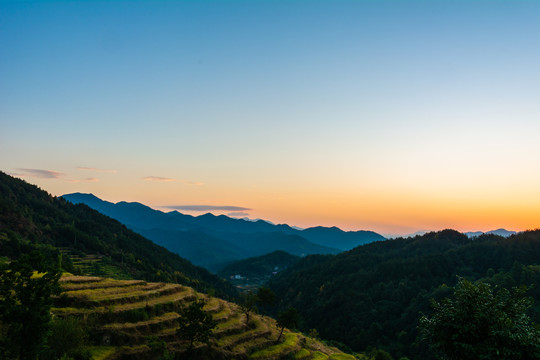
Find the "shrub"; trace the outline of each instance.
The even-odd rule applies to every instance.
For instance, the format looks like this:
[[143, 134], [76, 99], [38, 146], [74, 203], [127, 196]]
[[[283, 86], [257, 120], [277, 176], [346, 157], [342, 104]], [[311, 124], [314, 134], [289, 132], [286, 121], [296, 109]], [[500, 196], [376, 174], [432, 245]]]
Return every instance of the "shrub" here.
[[57, 359], [67, 354], [74, 359], [83, 358], [85, 356], [81, 353], [81, 349], [86, 343], [88, 336], [80, 321], [76, 318], [72, 317], [66, 318], [55, 318], [51, 323], [51, 331], [48, 339], [48, 343], [51, 359]]

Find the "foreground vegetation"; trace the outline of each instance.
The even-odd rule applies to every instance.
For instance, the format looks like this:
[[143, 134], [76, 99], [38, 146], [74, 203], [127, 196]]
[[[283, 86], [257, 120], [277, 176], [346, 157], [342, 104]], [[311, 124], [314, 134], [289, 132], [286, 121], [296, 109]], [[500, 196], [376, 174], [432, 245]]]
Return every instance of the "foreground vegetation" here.
[[[280, 329], [273, 319], [253, 314], [247, 324], [238, 305], [199, 293], [189, 287], [177, 284], [153, 283], [142, 281], [125, 281], [94, 277], [68, 275], [61, 278], [59, 282], [63, 292], [54, 297], [54, 304], [51, 310], [53, 317], [52, 323], [40, 322], [52, 331], [47, 343], [34, 352], [38, 357], [24, 356], [15, 352], [6, 353], [9, 359], [55, 359], [59, 358], [117, 360], [115, 359], [207, 359], [211, 358], [228, 359], [274, 359], [285, 358], [308, 359], [350, 359], [354, 358], [305, 335], [285, 329], [283, 338], [278, 342]], [[14, 328], [16, 321], [9, 324], [4, 320], [2, 327]], [[10, 344], [3, 344], [5, 349]]]
[[394, 358], [407, 357], [411, 359], [435, 359], [434, 353], [421, 339], [418, 332], [419, 320], [423, 314], [429, 315], [432, 311], [430, 304], [431, 298], [437, 301], [450, 296], [459, 276], [473, 281], [479, 280], [508, 289], [515, 287], [534, 285], [526, 293], [536, 301], [528, 313], [536, 324], [540, 322], [540, 267], [540, 231], [529, 231], [506, 238], [493, 235], [486, 235], [473, 239], [453, 230], [446, 230], [412, 238], [391, 240], [368, 244], [335, 256], [309, 256], [272, 278], [268, 286], [277, 294], [278, 304], [274, 314], [292, 305], [298, 310], [303, 320], [299, 326], [303, 330], [316, 329], [323, 338], [336, 340], [359, 352], [374, 347], [388, 351]]
[[[384, 350], [372, 349], [366, 354], [346, 354], [316, 339], [317, 333], [313, 329], [309, 336], [286, 329], [297, 325], [299, 318], [295, 308], [280, 313], [277, 320], [251, 313], [249, 318], [241, 306], [202, 294], [180, 284], [152, 283], [132, 280], [126, 281], [96, 277], [65, 275], [59, 279], [58, 266], [46, 266], [40, 254], [32, 254], [2, 265], [0, 280], [0, 352], [5, 359], [36, 360], [55, 360], [180, 359], [275, 359], [393, 360]], [[540, 357], [540, 330], [525, 313], [532, 304], [532, 299], [524, 296], [525, 288], [509, 292], [504, 289], [493, 289], [486, 283], [475, 284], [461, 278], [451, 298], [446, 298], [439, 302], [433, 301], [434, 315], [422, 317], [420, 329], [424, 340], [431, 345], [432, 350], [446, 359], [493, 359], [520, 360]]]
[[433, 351], [445, 359], [465, 360], [490, 359], [496, 360], [503, 359], [507, 360], [540, 359], [540, 328], [533, 323], [527, 313], [532, 304], [532, 299], [525, 296], [526, 287], [516, 289], [512, 292], [505, 289], [494, 289], [488, 284], [480, 282], [476, 284], [460, 277], [452, 298], [446, 298], [439, 302], [433, 301], [432, 305], [434, 312], [431, 317], [423, 316], [420, 320], [420, 329], [422, 337], [430, 344]]

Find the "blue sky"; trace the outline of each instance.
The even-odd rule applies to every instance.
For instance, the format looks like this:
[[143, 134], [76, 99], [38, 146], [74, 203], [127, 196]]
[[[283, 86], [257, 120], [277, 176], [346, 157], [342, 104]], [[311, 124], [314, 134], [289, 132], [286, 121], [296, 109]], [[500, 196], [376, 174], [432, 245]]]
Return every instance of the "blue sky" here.
[[[143, 1], [128, 2], [0, 1], [0, 159], [3, 171], [18, 175], [57, 195], [74, 191], [91, 192], [110, 201], [140, 201], [156, 207], [190, 205], [246, 207], [252, 216], [295, 225], [336, 225], [349, 229], [371, 228], [388, 234], [445, 227], [472, 230], [504, 226], [517, 230], [536, 226], [540, 207], [540, 141], [540, 2], [532, 1]], [[62, 175], [43, 178], [26, 169], [53, 171]]]

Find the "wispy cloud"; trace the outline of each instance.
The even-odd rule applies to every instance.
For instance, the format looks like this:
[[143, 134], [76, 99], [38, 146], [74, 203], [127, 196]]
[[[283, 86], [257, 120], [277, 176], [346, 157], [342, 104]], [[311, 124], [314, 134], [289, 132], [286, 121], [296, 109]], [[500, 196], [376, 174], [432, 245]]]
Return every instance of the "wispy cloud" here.
[[117, 171], [118, 170], [108, 169], [103, 169], [88, 167], [77, 167], [77, 170], [90, 171], [96, 172], [111, 173], [116, 173]]
[[176, 179], [172, 178], [161, 177], [155, 176], [148, 176], [143, 178], [144, 181], [162, 182], [170, 182], [177, 181]]
[[170, 206], [163, 206], [166, 208], [175, 210], [198, 211], [213, 211], [215, 210], [240, 212], [241, 211], [248, 211], [252, 210], [251, 208], [232, 206], [224, 205], [226, 206], [204, 205], [174, 205]]
[[228, 216], [233, 217], [245, 217], [249, 216], [249, 213], [245, 212], [231, 212], [227, 214]]
[[101, 180], [98, 178], [87, 178], [85, 179], [72, 179], [67, 181], [75, 183], [86, 182], [98, 182]]
[[18, 176], [27, 177], [43, 178], [54, 179], [59, 178], [66, 175], [63, 173], [51, 170], [36, 169], [18, 168], [17, 170], [23, 172]]

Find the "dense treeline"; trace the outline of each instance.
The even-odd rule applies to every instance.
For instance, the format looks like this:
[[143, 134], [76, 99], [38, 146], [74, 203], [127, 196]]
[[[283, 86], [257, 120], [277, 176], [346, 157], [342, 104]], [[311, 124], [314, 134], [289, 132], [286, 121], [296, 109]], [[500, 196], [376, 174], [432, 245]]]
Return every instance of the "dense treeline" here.
[[[427, 314], [431, 311], [429, 306], [431, 297], [438, 300], [449, 295], [459, 276], [472, 280], [481, 279], [490, 283], [508, 288], [521, 285], [540, 284], [540, 231], [529, 231], [507, 238], [491, 235], [487, 235], [472, 239], [452, 229], [406, 239], [402, 238], [360, 246], [348, 252], [333, 256], [309, 256], [272, 279], [269, 285], [280, 301], [280, 311], [292, 305], [301, 313], [303, 330], [316, 329], [322, 337], [340, 341], [357, 351], [364, 351], [370, 347], [386, 349], [396, 358], [406, 356], [412, 359], [432, 359], [433, 355], [426, 346], [419, 341], [417, 327], [422, 313]], [[540, 289], [533, 287], [528, 293], [536, 300], [531, 315], [534, 321], [538, 323], [540, 319]]]
[[[84, 205], [74, 205], [60, 198], [53, 197], [39, 188], [0, 172], [0, 256], [12, 259], [36, 249], [51, 259], [57, 258], [59, 252], [58, 248], [66, 248], [79, 254], [95, 254], [103, 257], [105, 263], [113, 267], [116, 272], [138, 279], [153, 281], [176, 282], [184, 284], [205, 292], [213, 288], [217, 295], [228, 297], [236, 295], [236, 290], [227, 282], [199, 267], [195, 266], [188, 261], [128, 229], [117, 221], [101, 214]], [[73, 271], [73, 266], [65, 256], [62, 265], [64, 270]]]

